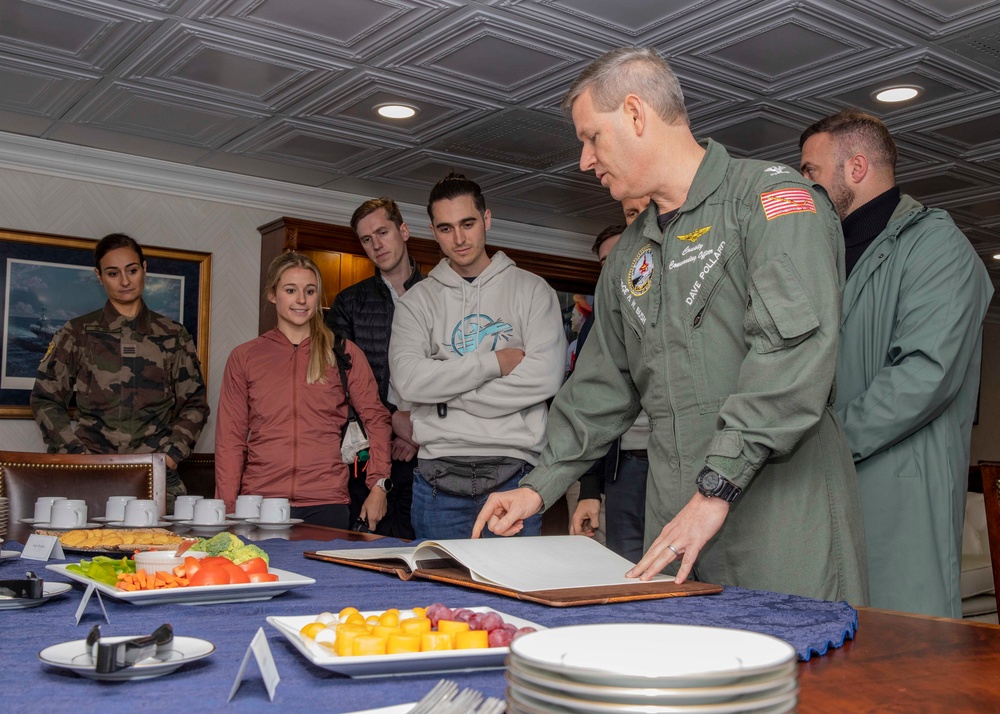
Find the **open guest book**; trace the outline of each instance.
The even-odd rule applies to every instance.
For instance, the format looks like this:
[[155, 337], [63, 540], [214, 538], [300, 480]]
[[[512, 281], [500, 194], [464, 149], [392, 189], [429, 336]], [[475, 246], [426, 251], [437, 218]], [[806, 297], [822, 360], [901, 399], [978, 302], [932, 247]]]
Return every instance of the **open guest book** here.
[[397, 574], [403, 581], [416, 577], [439, 581], [557, 607], [596, 604], [719, 593], [721, 586], [698, 582], [675, 583], [672, 576], [657, 576], [648, 582], [624, 576], [633, 564], [592, 539], [583, 536], [526, 537], [424, 541], [414, 546], [307, 551], [305, 557], [339, 564]]

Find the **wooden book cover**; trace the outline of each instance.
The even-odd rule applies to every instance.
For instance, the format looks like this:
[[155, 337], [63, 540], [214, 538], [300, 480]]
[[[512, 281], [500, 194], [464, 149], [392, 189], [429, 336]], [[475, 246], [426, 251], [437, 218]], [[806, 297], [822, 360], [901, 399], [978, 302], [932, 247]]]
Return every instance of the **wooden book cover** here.
[[722, 586], [698, 582], [675, 583], [671, 576], [659, 576], [648, 582], [625, 578], [624, 574], [633, 564], [591, 539], [580, 536], [549, 536], [531, 538], [425, 541], [413, 547], [397, 547], [308, 551], [303, 554], [312, 559], [395, 574], [403, 580], [418, 578], [438, 581], [556, 607], [587, 605], [719, 593]]

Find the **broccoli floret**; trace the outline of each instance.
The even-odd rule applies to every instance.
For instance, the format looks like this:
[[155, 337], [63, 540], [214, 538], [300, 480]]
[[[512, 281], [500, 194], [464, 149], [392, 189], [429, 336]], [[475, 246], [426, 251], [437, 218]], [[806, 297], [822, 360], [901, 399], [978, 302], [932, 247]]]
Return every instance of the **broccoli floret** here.
[[240, 547], [229, 550], [223, 553], [224, 557], [231, 559], [235, 564], [239, 564], [257, 557], [262, 558], [265, 562], [269, 564], [269, 558], [266, 552], [257, 546], [252, 544], [247, 544]]
[[241, 546], [242, 542], [234, 535], [226, 532], [222, 532], [209, 539], [200, 539], [198, 543], [192, 546], [191, 550], [206, 552], [212, 556], [222, 555], [228, 549]]

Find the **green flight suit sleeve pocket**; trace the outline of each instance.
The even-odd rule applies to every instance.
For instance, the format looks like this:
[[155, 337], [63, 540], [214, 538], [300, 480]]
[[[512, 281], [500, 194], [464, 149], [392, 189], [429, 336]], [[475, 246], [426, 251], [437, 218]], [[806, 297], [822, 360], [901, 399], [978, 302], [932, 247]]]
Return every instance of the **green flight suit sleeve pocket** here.
[[819, 319], [799, 274], [787, 255], [783, 254], [757, 269], [751, 279], [748, 306], [745, 318], [745, 330], [755, 338], [756, 349], [761, 355], [785, 349], [799, 344], [816, 331], [819, 326]]

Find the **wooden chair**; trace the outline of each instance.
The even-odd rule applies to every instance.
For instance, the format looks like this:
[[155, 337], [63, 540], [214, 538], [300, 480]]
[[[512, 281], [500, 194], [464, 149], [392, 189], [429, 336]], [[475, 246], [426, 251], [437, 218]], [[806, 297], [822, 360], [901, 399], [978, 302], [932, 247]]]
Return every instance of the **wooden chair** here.
[[980, 463], [991, 557], [994, 585], [998, 608], [1000, 611], [1000, 462], [989, 462], [981, 461]]
[[178, 472], [180, 477], [190, 495], [200, 495], [206, 498], [215, 498], [215, 460], [214, 453], [192, 453], [178, 465]]
[[0, 451], [0, 495], [9, 498], [9, 518], [12, 525], [20, 518], [31, 518], [37, 497], [54, 495], [87, 500], [88, 519], [104, 515], [108, 497], [115, 495], [134, 495], [139, 498], [156, 500], [161, 517], [166, 514], [166, 467], [164, 454], [147, 454], [77, 455]]

